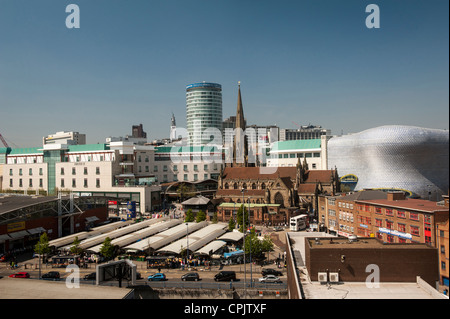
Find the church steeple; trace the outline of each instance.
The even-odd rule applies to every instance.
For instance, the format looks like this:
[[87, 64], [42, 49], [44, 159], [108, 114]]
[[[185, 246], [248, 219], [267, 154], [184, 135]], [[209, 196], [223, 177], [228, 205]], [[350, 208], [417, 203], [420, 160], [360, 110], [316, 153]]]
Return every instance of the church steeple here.
[[248, 167], [248, 146], [246, 137], [244, 134], [246, 127], [244, 116], [242, 100], [240, 86], [240, 80], [238, 83], [238, 96], [236, 116], [235, 129], [235, 133], [233, 145], [233, 160], [232, 167]]
[[235, 128], [241, 128], [244, 132], [245, 128], [245, 121], [244, 117], [242, 101], [241, 95], [240, 84], [240, 80], [238, 83], [238, 97], [237, 106], [236, 119]]

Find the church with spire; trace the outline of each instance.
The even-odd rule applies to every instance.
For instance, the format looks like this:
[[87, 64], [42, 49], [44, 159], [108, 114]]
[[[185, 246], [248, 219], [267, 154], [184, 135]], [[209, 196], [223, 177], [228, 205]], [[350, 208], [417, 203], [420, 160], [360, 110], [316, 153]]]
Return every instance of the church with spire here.
[[288, 224], [290, 217], [309, 212], [317, 211], [317, 199], [319, 194], [333, 194], [339, 191], [339, 179], [336, 170], [309, 170], [305, 157], [303, 164], [299, 161], [295, 167], [255, 167], [254, 163], [249, 162], [249, 147], [245, 132], [246, 126], [243, 107], [240, 83], [239, 81], [236, 115], [235, 132], [232, 149], [233, 155], [229, 157], [225, 167], [221, 172], [218, 181], [218, 189], [214, 198], [216, 202], [220, 202], [217, 211], [218, 220], [227, 222], [243, 202], [250, 209], [250, 223], [255, 224], [264, 224], [277, 225]]

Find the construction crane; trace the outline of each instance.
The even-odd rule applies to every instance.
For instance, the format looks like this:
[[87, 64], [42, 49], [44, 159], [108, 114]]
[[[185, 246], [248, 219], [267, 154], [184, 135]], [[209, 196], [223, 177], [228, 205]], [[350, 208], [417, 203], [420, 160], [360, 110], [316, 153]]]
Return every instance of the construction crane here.
[[8, 148], [10, 146], [8, 144], [1, 134], [0, 132], [0, 139], [4, 145], [4, 146]]

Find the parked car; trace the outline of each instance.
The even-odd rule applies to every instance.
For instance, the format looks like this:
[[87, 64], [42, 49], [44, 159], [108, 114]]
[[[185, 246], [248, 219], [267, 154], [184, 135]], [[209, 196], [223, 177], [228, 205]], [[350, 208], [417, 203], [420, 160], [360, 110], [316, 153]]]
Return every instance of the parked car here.
[[236, 281], [236, 275], [235, 271], [222, 271], [220, 272], [214, 276], [214, 280], [217, 281]]
[[196, 281], [200, 280], [199, 274], [194, 272], [195, 273], [187, 273], [180, 277], [184, 281]]
[[267, 276], [260, 278], [259, 277], [259, 282], [264, 283], [280, 283], [282, 282], [279, 277], [272, 275], [267, 275]]
[[284, 229], [284, 228], [280, 226], [276, 226], [272, 229], [276, 232], [285, 230]]
[[50, 272], [42, 275], [43, 280], [44, 279], [60, 279], [60, 273], [56, 271], [52, 271]]
[[263, 269], [261, 273], [264, 277], [268, 275], [281, 276], [284, 274], [280, 271], [274, 269], [268, 268], [267, 269]]
[[14, 278], [30, 278], [30, 276], [28, 272], [20, 272], [13, 274], [9, 275], [9, 277]]
[[88, 274], [84, 276], [84, 280], [96, 280], [96, 272], [95, 272]]
[[165, 281], [166, 279], [166, 278], [165, 274], [161, 273], [156, 273], [156, 274], [148, 276], [147, 280], [150, 281]]

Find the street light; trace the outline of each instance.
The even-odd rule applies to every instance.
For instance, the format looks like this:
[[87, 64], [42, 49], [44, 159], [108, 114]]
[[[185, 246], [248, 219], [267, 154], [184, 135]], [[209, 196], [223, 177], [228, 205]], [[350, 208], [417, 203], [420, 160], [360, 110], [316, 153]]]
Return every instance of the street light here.
[[[251, 236], [250, 239], [250, 249], [249, 247], [250, 255], [250, 267], [251, 283], [251, 287], [253, 286], [252, 271], [252, 254], [251, 256], [252, 243]], [[249, 195], [248, 200], [248, 223], [250, 229], [250, 201], [251, 197]], [[251, 235], [251, 232], [250, 233]]]
[[186, 259], [186, 262], [189, 270], [189, 248], [188, 233], [188, 223], [186, 223], [187, 229], [186, 237], [187, 241]]
[[241, 191], [242, 193], [242, 206], [243, 210], [242, 210], [243, 234], [243, 241], [244, 259], [244, 299], [246, 299], [246, 263], [245, 244], [245, 207], [244, 192], [247, 190], [244, 188], [243, 187]]

